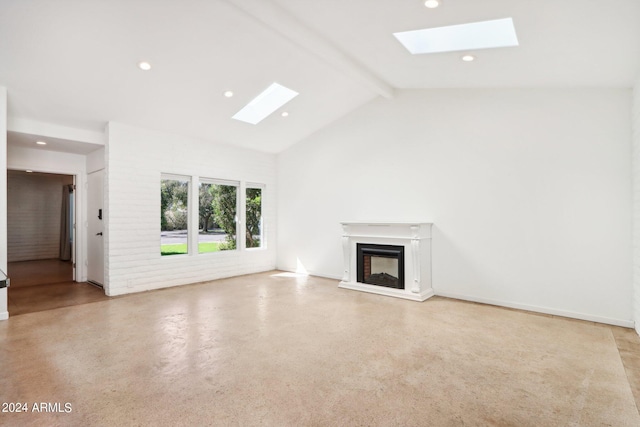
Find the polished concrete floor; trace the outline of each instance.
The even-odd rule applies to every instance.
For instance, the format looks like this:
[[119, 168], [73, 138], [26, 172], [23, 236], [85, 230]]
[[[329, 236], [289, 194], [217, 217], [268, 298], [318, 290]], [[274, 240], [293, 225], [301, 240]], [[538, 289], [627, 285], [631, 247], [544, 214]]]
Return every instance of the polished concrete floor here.
[[[270, 272], [138, 294], [82, 305], [15, 316], [0, 324], [0, 392], [3, 402], [27, 402], [27, 413], [0, 413], [0, 425], [23, 426], [217, 425], [254, 426], [640, 426], [640, 417], [634, 396], [634, 374], [640, 371], [638, 335], [627, 329], [435, 297], [422, 303], [340, 289], [334, 280]], [[48, 412], [33, 411], [44, 407]]]
[[11, 285], [8, 289], [8, 309], [11, 316], [94, 302], [109, 299], [102, 289], [84, 282], [73, 282], [73, 271], [71, 263], [53, 259], [43, 260], [12, 262], [8, 266], [8, 275], [11, 281]]

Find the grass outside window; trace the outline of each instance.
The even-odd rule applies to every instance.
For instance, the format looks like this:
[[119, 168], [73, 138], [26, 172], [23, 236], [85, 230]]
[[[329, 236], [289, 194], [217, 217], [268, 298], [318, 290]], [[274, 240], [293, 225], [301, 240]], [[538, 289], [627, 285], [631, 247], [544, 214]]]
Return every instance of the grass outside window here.
[[[161, 245], [161, 255], [173, 255], [188, 254], [188, 247], [186, 243], [179, 243], [177, 244], [165, 244]], [[220, 251], [219, 242], [204, 242], [198, 244], [199, 253], [205, 253], [216, 252]]]

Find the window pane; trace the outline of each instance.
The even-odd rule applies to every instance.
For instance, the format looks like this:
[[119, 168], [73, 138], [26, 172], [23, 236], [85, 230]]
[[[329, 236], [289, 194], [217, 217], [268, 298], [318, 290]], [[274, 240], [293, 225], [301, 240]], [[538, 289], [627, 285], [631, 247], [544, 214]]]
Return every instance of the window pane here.
[[167, 179], [163, 178], [161, 181], [161, 255], [167, 255], [188, 254], [188, 213], [189, 181], [187, 178], [183, 179]]
[[262, 247], [263, 243], [262, 228], [262, 188], [247, 188], [246, 191], [246, 248], [253, 248]]
[[199, 253], [204, 253], [228, 250], [235, 250], [237, 246], [236, 239], [237, 205], [237, 186], [233, 185], [206, 183], [200, 183], [199, 192], [199, 232], [198, 239]]

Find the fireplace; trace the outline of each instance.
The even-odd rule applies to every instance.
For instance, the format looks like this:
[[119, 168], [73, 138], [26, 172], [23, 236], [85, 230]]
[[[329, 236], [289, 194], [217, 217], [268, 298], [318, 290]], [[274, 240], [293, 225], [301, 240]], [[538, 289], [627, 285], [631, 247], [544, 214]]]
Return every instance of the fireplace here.
[[431, 223], [422, 222], [400, 223], [342, 222], [343, 233], [342, 238], [344, 261], [344, 271], [339, 286], [341, 288], [418, 301], [423, 301], [434, 295], [431, 283]]
[[357, 243], [357, 281], [361, 283], [399, 289], [405, 289], [404, 278], [404, 246]]

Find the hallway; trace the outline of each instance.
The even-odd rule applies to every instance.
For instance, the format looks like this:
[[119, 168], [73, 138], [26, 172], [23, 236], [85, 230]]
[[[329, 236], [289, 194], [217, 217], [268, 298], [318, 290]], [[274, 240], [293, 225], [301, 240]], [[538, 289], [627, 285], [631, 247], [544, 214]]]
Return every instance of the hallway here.
[[8, 264], [8, 275], [11, 281], [11, 285], [8, 289], [8, 309], [11, 316], [49, 310], [57, 308], [79, 305], [108, 299], [102, 289], [87, 283], [73, 282], [73, 272], [71, 263], [55, 259], [14, 262]]

